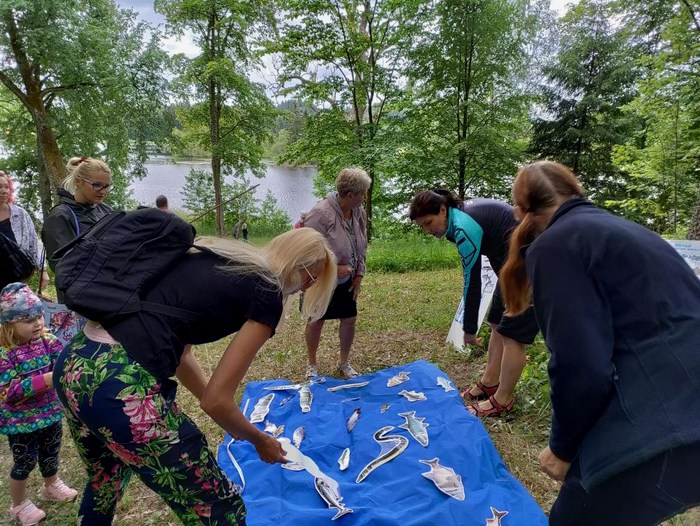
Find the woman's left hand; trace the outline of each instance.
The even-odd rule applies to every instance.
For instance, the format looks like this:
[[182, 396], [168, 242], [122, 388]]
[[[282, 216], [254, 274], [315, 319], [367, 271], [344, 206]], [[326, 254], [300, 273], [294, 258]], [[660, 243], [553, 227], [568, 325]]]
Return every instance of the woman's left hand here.
[[540, 453], [539, 458], [541, 468], [551, 479], [558, 481], [563, 481], [570, 467], [571, 463], [561, 459], [554, 454], [548, 446]]
[[353, 280], [353, 281], [349, 289], [349, 291], [353, 292], [353, 300], [356, 301], [358, 297], [361, 290], [361, 285], [363, 277], [364, 276], [356, 276]]

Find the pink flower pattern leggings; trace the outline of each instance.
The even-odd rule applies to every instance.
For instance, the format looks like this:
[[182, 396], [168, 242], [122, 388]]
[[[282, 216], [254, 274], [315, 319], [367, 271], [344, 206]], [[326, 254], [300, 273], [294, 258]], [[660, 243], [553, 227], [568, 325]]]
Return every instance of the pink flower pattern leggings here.
[[66, 409], [66, 418], [72, 436], [89, 476], [80, 507], [78, 523], [84, 526], [111, 524], [117, 503], [125, 491], [131, 475], [135, 472], [146, 485], [163, 498], [184, 525], [245, 525], [245, 506], [239, 493], [219, 467], [207, 444], [205, 436], [187, 416], [179, 411], [175, 403], [176, 382], [162, 383], [130, 357], [121, 346], [93, 342], [80, 332], [62, 352], [57, 361], [54, 373], [54, 381], [59, 399]]

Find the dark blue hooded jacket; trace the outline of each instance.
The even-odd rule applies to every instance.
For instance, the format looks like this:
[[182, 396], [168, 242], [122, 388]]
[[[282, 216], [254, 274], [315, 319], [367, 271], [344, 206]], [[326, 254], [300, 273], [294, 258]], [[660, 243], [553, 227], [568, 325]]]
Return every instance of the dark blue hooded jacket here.
[[681, 257], [667, 242], [647, 229], [598, 209], [584, 199], [573, 199], [560, 206], [547, 228], [530, 246], [524, 249], [537, 319], [550, 353], [549, 370], [553, 418], [549, 445], [554, 454], [563, 459], [580, 463], [583, 487], [591, 487], [614, 475], [669, 449], [686, 444], [700, 443], [700, 281]]

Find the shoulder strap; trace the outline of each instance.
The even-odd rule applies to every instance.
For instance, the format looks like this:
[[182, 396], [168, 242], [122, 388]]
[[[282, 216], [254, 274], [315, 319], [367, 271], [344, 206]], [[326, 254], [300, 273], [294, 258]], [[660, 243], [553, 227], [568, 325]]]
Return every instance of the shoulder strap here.
[[77, 216], [74, 211], [70, 205], [67, 205], [67, 207], [73, 216], [75, 223], [76, 231], [76, 235], [80, 236], [80, 229], [79, 222]]

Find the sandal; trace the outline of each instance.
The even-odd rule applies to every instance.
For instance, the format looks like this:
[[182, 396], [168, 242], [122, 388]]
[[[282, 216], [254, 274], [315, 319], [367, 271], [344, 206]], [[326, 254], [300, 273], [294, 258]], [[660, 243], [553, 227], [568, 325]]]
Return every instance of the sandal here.
[[492, 406], [490, 409], [485, 410], [480, 408], [478, 403], [473, 404], [468, 408], [472, 414], [480, 418], [491, 416], [504, 416], [511, 412], [514, 406], [514, 398], [504, 406], [498, 403], [492, 394], [488, 399]]
[[494, 395], [497, 391], [500, 384], [498, 383], [493, 386], [486, 386], [480, 381], [478, 381], [475, 387], [481, 389], [482, 393], [478, 395], [472, 395], [471, 392], [474, 387], [469, 388], [463, 392], [462, 392], [461, 396], [469, 401], [475, 401], [486, 400], [490, 396]]

